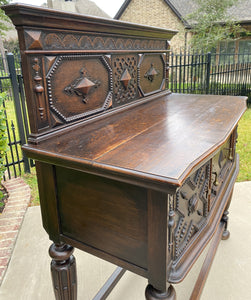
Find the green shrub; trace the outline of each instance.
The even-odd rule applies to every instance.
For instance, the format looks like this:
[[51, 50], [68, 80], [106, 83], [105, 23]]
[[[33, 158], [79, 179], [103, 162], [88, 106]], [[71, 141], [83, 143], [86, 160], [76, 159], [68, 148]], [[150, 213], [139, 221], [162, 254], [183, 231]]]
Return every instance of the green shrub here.
[[[6, 122], [6, 118], [4, 105], [4, 101], [6, 97], [6, 94], [4, 93], [0, 93], [0, 183], [2, 179], [4, 174], [5, 168], [5, 163], [4, 165], [5, 159], [5, 155], [7, 150], [7, 146], [8, 146], [7, 142], [6, 129], [7, 131]], [[2, 197], [1, 193], [0, 195], [0, 199]]]

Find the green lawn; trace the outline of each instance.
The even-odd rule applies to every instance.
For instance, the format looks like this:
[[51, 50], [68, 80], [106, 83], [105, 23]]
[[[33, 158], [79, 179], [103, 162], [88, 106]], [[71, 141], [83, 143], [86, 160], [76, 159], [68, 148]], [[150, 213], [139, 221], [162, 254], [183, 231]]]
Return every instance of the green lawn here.
[[247, 110], [243, 116], [239, 123], [238, 130], [238, 138], [237, 149], [237, 153], [239, 153], [240, 159], [240, 170], [239, 175], [237, 179], [237, 181], [250, 181], [251, 179], [251, 107], [247, 109]]
[[31, 168], [31, 173], [23, 173], [21, 177], [23, 178], [26, 183], [30, 186], [31, 190], [31, 206], [34, 206], [39, 205], [39, 197], [37, 181], [36, 172], [35, 167]]

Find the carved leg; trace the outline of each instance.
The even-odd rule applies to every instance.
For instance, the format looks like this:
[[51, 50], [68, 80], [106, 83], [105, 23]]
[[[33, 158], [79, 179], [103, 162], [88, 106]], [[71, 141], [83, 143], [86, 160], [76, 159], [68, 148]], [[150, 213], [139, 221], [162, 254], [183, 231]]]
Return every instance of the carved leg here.
[[53, 243], [49, 249], [49, 253], [52, 259], [51, 266], [51, 271], [54, 290], [55, 296], [57, 300], [77, 300], [77, 284], [76, 267], [75, 258], [72, 254], [74, 250], [72, 246], [65, 244], [55, 244]]
[[166, 292], [162, 292], [158, 290], [155, 289], [152, 285], [148, 284], [147, 288], [146, 286], [145, 294], [146, 300], [175, 300], [176, 298], [176, 294], [175, 290], [171, 284]]
[[228, 223], [228, 219], [229, 219], [228, 215], [229, 213], [230, 212], [226, 211], [223, 213], [222, 220], [225, 224], [225, 226], [222, 236], [222, 240], [227, 240], [229, 238], [230, 234], [229, 230], [227, 229]]

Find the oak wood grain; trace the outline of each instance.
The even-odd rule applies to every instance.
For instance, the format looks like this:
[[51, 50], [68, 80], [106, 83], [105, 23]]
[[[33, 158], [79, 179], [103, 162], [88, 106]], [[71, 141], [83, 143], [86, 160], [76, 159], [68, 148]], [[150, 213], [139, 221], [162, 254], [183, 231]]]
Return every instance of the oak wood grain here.
[[109, 172], [129, 174], [132, 170], [135, 177], [147, 178], [158, 181], [180, 185], [193, 169], [205, 159], [213, 155], [218, 148], [224, 143], [231, 132], [235, 127], [246, 108], [245, 97], [194, 95], [171, 94], [154, 100], [111, 116], [92, 123], [83, 125], [73, 130], [41, 142], [38, 146], [27, 145], [23, 148], [29, 156], [47, 161], [56, 157], [68, 162], [73, 166], [73, 162], [80, 167], [103, 169]]

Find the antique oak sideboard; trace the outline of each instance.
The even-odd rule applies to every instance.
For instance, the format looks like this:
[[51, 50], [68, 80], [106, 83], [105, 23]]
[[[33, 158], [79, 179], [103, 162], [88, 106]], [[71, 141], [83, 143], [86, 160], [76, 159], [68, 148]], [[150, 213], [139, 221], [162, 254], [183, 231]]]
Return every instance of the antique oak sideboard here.
[[149, 280], [145, 295], [147, 300], [161, 299], [168, 300], [177, 298], [172, 284], [181, 282], [211, 239], [212, 244], [190, 299], [199, 298], [217, 246], [221, 238], [227, 239], [229, 235], [227, 228], [228, 209], [235, 180], [238, 173], [238, 157], [235, 152], [238, 122], [245, 110], [245, 97], [172, 94], [168, 89], [168, 41], [176, 32], [169, 30], [92, 17], [17, 4], [2, 7], [18, 29], [23, 73], [31, 131], [27, 145], [23, 146], [24, 153], [36, 161], [43, 225], [53, 243], [49, 251], [52, 258], [51, 269], [56, 299], [77, 299], [76, 267], [73, 246], [120, 266], [94, 299], [104, 299], [127, 269]]

